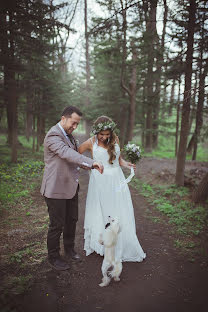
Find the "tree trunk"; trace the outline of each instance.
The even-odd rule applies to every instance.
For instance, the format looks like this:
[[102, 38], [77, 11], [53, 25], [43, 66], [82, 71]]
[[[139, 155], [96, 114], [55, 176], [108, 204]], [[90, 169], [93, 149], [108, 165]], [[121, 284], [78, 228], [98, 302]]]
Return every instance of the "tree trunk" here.
[[208, 69], [208, 62], [207, 60], [206, 66], [203, 73], [202, 72], [200, 73], [199, 84], [199, 88], [198, 101], [196, 115], [196, 122], [194, 134], [194, 142], [193, 147], [194, 145], [193, 151], [192, 160], [196, 160], [196, 157], [198, 140], [203, 123], [203, 111], [204, 101], [205, 91], [204, 93], [205, 87], [205, 79], [207, 75]]
[[189, 155], [192, 151], [194, 144], [194, 139], [195, 133], [193, 133], [187, 147], [187, 152]]
[[[84, 11], [85, 32], [85, 51], [86, 69], [86, 86], [85, 91], [86, 89], [85, 100], [85, 107], [89, 107], [90, 103], [89, 93], [90, 91], [90, 69], [89, 50], [89, 38], [88, 27], [87, 8], [87, 0], [85, 0]], [[84, 121], [85, 131], [88, 138], [90, 135], [90, 125], [89, 120], [85, 119]]]
[[133, 137], [133, 132], [135, 121], [136, 100], [137, 84], [136, 69], [137, 69], [136, 65], [137, 57], [136, 49], [133, 42], [131, 43], [132, 49], [132, 72], [131, 79], [129, 85], [129, 98], [130, 102], [129, 106], [129, 110], [127, 134], [127, 141], [131, 141]]
[[36, 138], [35, 134], [36, 126], [36, 117], [37, 116], [33, 115], [33, 144], [32, 149], [34, 153], [35, 151], [35, 144]]
[[32, 94], [33, 90], [32, 89], [29, 82], [26, 85], [26, 124], [25, 131], [28, 142], [32, 134], [33, 118], [33, 111]]
[[153, 109], [153, 134], [152, 138], [153, 142], [153, 148], [156, 148], [158, 144], [158, 136], [159, 118], [160, 106], [161, 100], [160, 102], [161, 90], [162, 70], [163, 66], [164, 58], [165, 43], [166, 29], [168, 10], [167, 1], [163, 0], [164, 8], [163, 23], [163, 27], [161, 43], [160, 45], [159, 40], [158, 41], [159, 52], [157, 54], [157, 69], [155, 97], [155, 101]]
[[36, 138], [37, 136], [36, 145], [36, 151], [39, 152], [40, 144], [40, 115], [38, 112], [37, 117], [37, 129]]
[[176, 79], [173, 79], [172, 85], [171, 88], [171, 92], [169, 104], [168, 115], [169, 117], [172, 116], [172, 110], [174, 105], [175, 107], [174, 103], [175, 87], [176, 83]]
[[[194, 120], [196, 116], [196, 93], [198, 81], [197, 78], [197, 72], [195, 75], [195, 83], [193, 95], [191, 98], [191, 108], [189, 124], [189, 128], [188, 133], [192, 134], [191, 133], [192, 125]], [[188, 141], [187, 150], [187, 154], [191, 154], [194, 146], [194, 138], [195, 134], [193, 133], [189, 142]]]
[[[162, 57], [158, 58], [156, 63], [157, 68], [156, 79], [156, 86], [154, 94], [153, 113], [153, 127], [152, 144], [153, 148], [156, 148], [158, 144], [158, 136], [159, 120], [160, 102], [161, 85], [161, 81], [162, 69], [161, 62], [164, 60], [161, 58]], [[159, 39], [158, 41], [158, 47], [159, 45]]]
[[196, 188], [193, 193], [192, 198], [193, 202], [201, 202], [205, 201], [208, 197], [208, 173], [206, 173], [202, 180]]
[[123, 86], [125, 85], [126, 65], [127, 52], [126, 41], [127, 22], [126, 17], [126, 10], [124, 7], [123, 2], [124, 1], [120, 0], [120, 2], [122, 9], [122, 36], [123, 34], [122, 43], [122, 55], [121, 74], [121, 85], [123, 97], [122, 96], [123, 102], [121, 106], [121, 111], [119, 125], [120, 123], [120, 134], [121, 146], [122, 146], [128, 142], [127, 136], [126, 134], [128, 125], [127, 125], [129, 110], [129, 108], [126, 103], [126, 88]]
[[45, 135], [45, 117], [43, 117], [43, 116], [39, 114], [37, 117], [37, 138], [36, 147], [36, 151], [39, 151], [40, 147], [43, 143], [43, 142]]
[[127, 126], [127, 125], [128, 107], [126, 103], [127, 101], [126, 96], [124, 90], [122, 90], [122, 102], [120, 109], [120, 114], [118, 126], [120, 131], [119, 136], [120, 142], [120, 146], [123, 147], [127, 142], [126, 130]]
[[[166, 75], [163, 80], [163, 87], [161, 97], [162, 97], [161, 106], [161, 112], [160, 116], [162, 120], [163, 119], [165, 118], [167, 103], [168, 102], [167, 99], [167, 93], [168, 81]], [[168, 66], [165, 66], [164, 71], [165, 72], [167, 67]]]
[[205, 88], [205, 81], [208, 71], [208, 61], [207, 59], [204, 68], [204, 72], [203, 69], [203, 64], [204, 44], [204, 30], [205, 32], [204, 26], [205, 18], [205, 14], [204, 12], [203, 21], [202, 30], [200, 48], [199, 70], [199, 83], [198, 96], [198, 100], [196, 114], [196, 121], [194, 134], [193, 151], [192, 160], [196, 160], [197, 149], [198, 141], [198, 137], [200, 136], [200, 132], [203, 124], [203, 108], [204, 104]]
[[43, 114], [44, 113], [42, 113], [39, 118], [39, 129], [37, 130], [38, 132], [38, 139], [39, 145], [40, 147], [43, 143], [45, 136], [45, 118]]
[[5, 66], [5, 91], [7, 94], [7, 112], [8, 132], [8, 143], [10, 144], [11, 148], [11, 161], [15, 163], [17, 162], [17, 110], [17, 89], [15, 77], [15, 73], [11, 63], [7, 66]]
[[[168, 8], [167, 1], [165, 0], [163, 0], [164, 6], [163, 24], [163, 29], [161, 43], [161, 60], [163, 63], [164, 59], [165, 41], [166, 30], [167, 20], [168, 12]], [[161, 105], [159, 106], [163, 106], [160, 108], [161, 112], [160, 115], [162, 119], [164, 118], [166, 103], [166, 90], [167, 80], [166, 76], [164, 77], [163, 78], [163, 85], [164, 85], [162, 94], [160, 89], [160, 99], [162, 95], [162, 101], [160, 100]], [[165, 68], [167, 66], [163, 66], [164, 73], [166, 71]], [[161, 75], [162, 73], [162, 67], [161, 69]], [[160, 80], [161, 82], [161, 79]]]
[[153, 109], [154, 97], [153, 86], [154, 80], [153, 75], [154, 57], [154, 53], [155, 47], [154, 45], [157, 37], [156, 26], [156, 18], [157, 0], [155, 0], [150, 2], [150, 11], [148, 19], [146, 22], [146, 32], [148, 43], [147, 58], [148, 62], [147, 71], [147, 104], [146, 125], [146, 131], [145, 150], [149, 152], [151, 152], [152, 148], [152, 144], [153, 140], [152, 141], [153, 121]]
[[17, 122], [17, 83], [15, 77], [15, 61], [14, 50], [13, 27], [13, 12], [9, 11], [9, 28], [10, 36], [8, 48], [8, 53], [9, 57], [8, 62], [4, 64], [4, 81], [7, 110], [8, 134], [8, 142], [11, 146], [11, 161], [15, 163], [16, 161], [17, 163], [17, 135], [18, 131]]
[[187, 47], [186, 62], [185, 85], [182, 113], [181, 127], [179, 148], [177, 157], [176, 174], [176, 178], [175, 180], [177, 185], [184, 186], [184, 172], [185, 168], [186, 150], [188, 134], [189, 126], [190, 104], [191, 81], [192, 73], [193, 52], [194, 34], [195, 23], [196, 5], [196, 0], [190, 0], [189, 13], [188, 32]]
[[180, 101], [181, 85], [181, 79], [179, 79], [179, 87], [178, 96], [177, 105], [176, 112], [177, 110], [176, 121], [176, 128], [175, 143], [175, 156], [177, 156], [178, 148], [178, 134], [179, 130], [178, 132], [179, 127], [180, 111]]
[[145, 121], [146, 118], [145, 113], [145, 109], [146, 105], [145, 104], [146, 98], [146, 94], [145, 89], [146, 91], [145, 82], [143, 85], [142, 97], [143, 97], [142, 113], [142, 138], [141, 136], [142, 144], [143, 148], [145, 145], [145, 132], [146, 134]]

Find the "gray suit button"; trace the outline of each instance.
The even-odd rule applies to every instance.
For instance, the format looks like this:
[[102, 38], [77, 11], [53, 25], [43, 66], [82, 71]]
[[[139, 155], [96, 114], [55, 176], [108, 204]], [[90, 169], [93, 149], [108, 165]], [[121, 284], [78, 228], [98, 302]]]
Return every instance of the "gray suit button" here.
[[76, 178], [76, 182], [79, 182], [78, 178], [77, 180]]
[[77, 170], [80, 170], [80, 167], [77, 167]]

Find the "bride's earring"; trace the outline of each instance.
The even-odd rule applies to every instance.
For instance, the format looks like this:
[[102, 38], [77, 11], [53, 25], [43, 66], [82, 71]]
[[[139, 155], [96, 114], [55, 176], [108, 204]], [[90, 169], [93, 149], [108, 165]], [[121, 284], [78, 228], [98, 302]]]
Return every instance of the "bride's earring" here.
[[111, 143], [110, 142], [110, 138], [107, 139], [107, 144]]

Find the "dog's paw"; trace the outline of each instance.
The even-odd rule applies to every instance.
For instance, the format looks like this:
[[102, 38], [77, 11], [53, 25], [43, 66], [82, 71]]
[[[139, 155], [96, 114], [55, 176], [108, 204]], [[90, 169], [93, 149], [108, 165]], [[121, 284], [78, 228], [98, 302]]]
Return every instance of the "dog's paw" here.
[[108, 285], [108, 284], [102, 282], [102, 283], [99, 284], [100, 287], [104, 287]]
[[101, 283], [100, 282], [99, 286], [102, 287], [108, 286], [111, 280], [109, 277], [105, 276], [104, 276]]
[[118, 282], [119, 280], [120, 282], [120, 278], [118, 277], [114, 277], [114, 281]]

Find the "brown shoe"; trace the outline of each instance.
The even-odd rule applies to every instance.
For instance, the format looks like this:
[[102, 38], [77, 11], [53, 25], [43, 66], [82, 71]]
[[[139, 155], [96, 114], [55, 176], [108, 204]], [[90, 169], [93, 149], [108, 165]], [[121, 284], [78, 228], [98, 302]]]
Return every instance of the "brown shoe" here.
[[81, 262], [81, 257], [76, 253], [74, 249], [70, 249], [70, 250], [65, 251], [65, 258], [69, 260], [72, 259], [78, 262]]
[[62, 271], [67, 270], [70, 268], [69, 264], [60, 257], [56, 258], [49, 258], [48, 261], [51, 267], [56, 270], [58, 271]]

